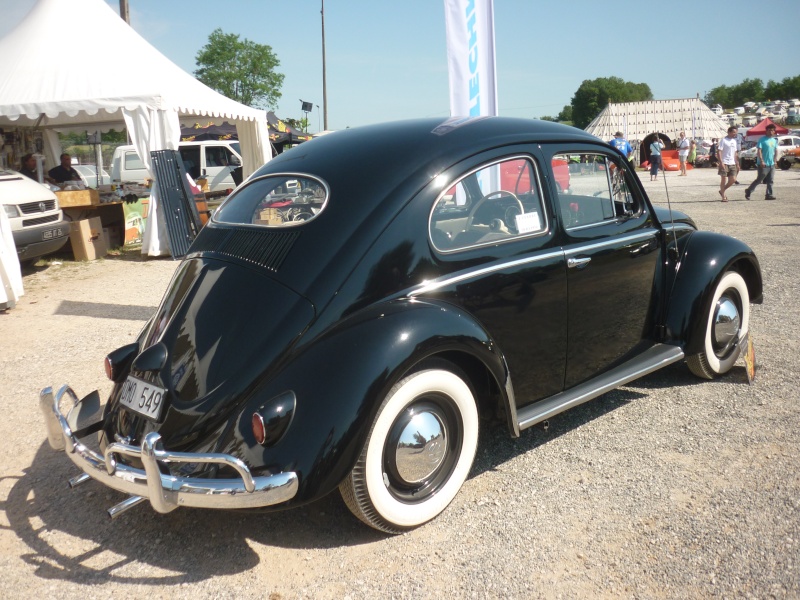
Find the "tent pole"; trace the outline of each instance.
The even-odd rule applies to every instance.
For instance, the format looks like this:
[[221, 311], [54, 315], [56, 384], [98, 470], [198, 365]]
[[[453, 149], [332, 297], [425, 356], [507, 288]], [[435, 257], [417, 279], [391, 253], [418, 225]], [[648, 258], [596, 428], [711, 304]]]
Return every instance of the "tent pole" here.
[[327, 93], [326, 80], [326, 65], [325, 42], [324, 8], [324, 0], [321, 0], [321, 13], [322, 35], [322, 64], [323, 86], [323, 118], [324, 130], [328, 131]]

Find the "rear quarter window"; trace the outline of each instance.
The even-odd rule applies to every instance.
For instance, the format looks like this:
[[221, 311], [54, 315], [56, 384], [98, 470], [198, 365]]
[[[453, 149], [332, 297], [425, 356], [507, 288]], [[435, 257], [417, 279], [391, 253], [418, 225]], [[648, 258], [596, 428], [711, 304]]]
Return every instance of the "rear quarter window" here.
[[275, 228], [298, 226], [317, 217], [325, 208], [329, 195], [328, 186], [320, 180], [309, 176], [293, 175], [271, 175], [252, 180], [235, 192], [215, 213], [213, 218], [214, 222]]

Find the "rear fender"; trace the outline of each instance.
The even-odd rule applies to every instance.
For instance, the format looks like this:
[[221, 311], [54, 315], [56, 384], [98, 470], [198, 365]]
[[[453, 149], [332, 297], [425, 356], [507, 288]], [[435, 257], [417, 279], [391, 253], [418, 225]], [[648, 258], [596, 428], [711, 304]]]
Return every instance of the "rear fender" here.
[[757, 258], [749, 246], [732, 237], [705, 231], [696, 231], [680, 240], [682, 246], [681, 261], [669, 296], [666, 323], [667, 338], [683, 345], [686, 356], [702, 351], [706, 326], [705, 317], [710, 308], [710, 303], [717, 284], [727, 271], [734, 270], [741, 274], [747, 285], [751, 303], [762, 303], [763, 287], [761, 271]]
[[[309, 501], [334, 490], [354, 466], [382, 401], [395, 383], [422, 361], [431, 356], [455, 352], [467, 354], [482, 362], [495, 380], [505, 403], [513, 396], [504, 359], [490, 336], [469, 314], [447, 303], [424, 300], [402, 299], [371, 307], [337, 323], [327, 331], [293, 351], [278, 375], [258, 388], [247, 401], [239, 417], [223, 435], [217, 451], [233, 452], [255, 468], [276, 472], [291, 470], [298, 473], [300, 486], [292, 505]], [[285, 436], [273, 448], [264, 448], [256, 443], [250, 426], [253, 413], [270, 400], [287, 391], [293, 392], [296, 398], [296, 410]]]

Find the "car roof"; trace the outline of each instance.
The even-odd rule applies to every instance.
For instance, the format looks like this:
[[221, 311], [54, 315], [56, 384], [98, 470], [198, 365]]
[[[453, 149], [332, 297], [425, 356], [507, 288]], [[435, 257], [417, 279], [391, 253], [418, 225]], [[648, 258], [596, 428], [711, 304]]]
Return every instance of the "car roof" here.
[[[576, 128], [543, 121], [494, 117], [457, 122], [441, 118], [394, 122], [339, 131], [304, 143], [279, 155], [259, 169], [243, 187], [256, 184], [261, 177], [280, 174], [297, 176], [307, 174], [321, 179], [329, 186], [330, 194], [326, 207], [319, 216], [296, 228], [296, 241], [277, 277], [289, 287], [298, 291], [315, 303], [325, 300], [342, 282], [334, 276], [347, 263], [350, 269], [391, 221], [416, 194], [445, 170], [464, 160], [488, 150], [519, 144], [542, 143], [556, 141], [593, 144], [613, 151], [607, 143]], [[263, 236], [278, 232], [265, 227]], [[229, 201], [235, 203], [236, 191]]]

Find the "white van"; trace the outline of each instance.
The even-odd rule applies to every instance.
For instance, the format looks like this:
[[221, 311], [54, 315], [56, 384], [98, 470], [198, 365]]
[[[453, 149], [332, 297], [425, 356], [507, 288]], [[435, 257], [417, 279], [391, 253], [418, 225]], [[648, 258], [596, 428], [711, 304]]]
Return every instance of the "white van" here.
[[[195, 180], [202, 177], [207, 178], [210, 192], [235, 188], [241, 181], [241, 159], [239, 142], [226, 140], [210, 140], [195, 142], [180, 142], [179, 151], [187, 173]], [[116, 147], [112, 160], [111, 177], [114, 183], [135, 182], [143, 185], [150, 176], [132, 144]]]
[[69, 239], [70, 228], [68, 222], [64, 221], [56, 196], [49, 188], [15, 171], [0, 169], [0, 203], [9, 219], [18, 257], [21, 263], [31, 263], [40, 257], [57, 251], [63, 247]]

